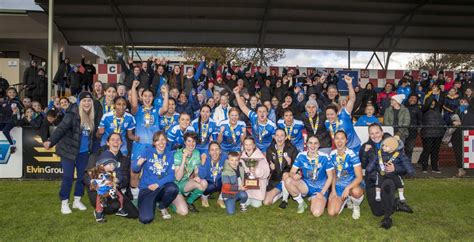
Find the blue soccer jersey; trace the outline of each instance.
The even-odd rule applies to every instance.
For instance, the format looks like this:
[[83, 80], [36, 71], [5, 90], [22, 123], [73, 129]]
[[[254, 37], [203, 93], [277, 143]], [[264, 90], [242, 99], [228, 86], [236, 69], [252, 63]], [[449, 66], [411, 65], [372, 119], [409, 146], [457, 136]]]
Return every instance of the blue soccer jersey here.
[[192, 121], [191, 125], [197, 133], [198, 137], [197, 144], [196, 148], [200, 151], [201, 155], [203, 153], [207, 153], [208, 147], [210, 142], [213, 141], [217, 140], [218, 130], [218, 129], [217, 125], [213, 119], [209, 118], [208, 122], [206, 123], [201, 123], [201, 125], [199, 125], [199, 119], [196, 119]]
[[101, 142], [101, 146], [106, 145], [107, 138], [113, 133], [120, 133], [122, 140], [122, 145], [120, 149], [123, 155], [127, 155], [128, 153], [126, 138], [128, 130], [132, 130], [136, 128], [135, 118], [130, 114], [126, 112], [122, 118], [117, 118], [114, 111], [104, 114], [99, 124], [99, 128], [104, 128], [105, 131], [102, 137]]
[[337, 131], [341, 130], [345, 132], [347, 134], [348, 140], [347, 147], [354, 151], [358, 154], [361, 143], [361, 142], [356, 132], [355, 131], [351, 116], [350, 115], [345, 108], [339, 113], [337, 120], [333, 123], [331, 124], [328, 119], [327, 121], [326, 119], [325, 124], [327, 129], [330, 133], [333, 140], [334, 140], [334, 135]]
[[346, 148], [343, 156], [337, 155], [337, 150], [333, 150], [330, 155], [330, 159], [335, 170], [336, 180], [336, 191], [340, 197], [345, 188], [353, 182], [356, 177], [354, 168], [361, 165], [360, 160], [358, 155], [350, 149]]
[[307, 151], [303, 152], [300, 152], [296, 158], [293, 167], [300, 169], [302, 172], [304, 181], [308, 187], [308, 194], [305, 196], [312, 196], [316, 193], [321, 191], [325, 184], [327, 180], [327, 171], [330, 171], [334, 169], [334, 167], [330, 161], [328, 155], [319, 151], [318, 154], [317, 159], [315, 158], [310, 159], [308, 156]]
[[186, 127], [188, 128], [184, 131], [181, 130], [179, 124], [177, 124], [169, 129], [167, 133], [168, 142], [167, 143], [167, 149], [170, 150], [175, 150], [184, 147], [184, 134], [188, 132], [195, 132], [194, 128], [192, 126]]
[[[158, 154], [155, 148], [151, 148], [144, 151], [138, 158], [137, 160], [132, 161], [131, 167], [134, 172], [138, 173], [142, 171], [139, 187], [141, 189], [147, 189], [149, 185], [157, 183], [160, 187], [175, 180], [173, 165], [174, 165], [174, 157], [172, 152], [162, 154]], [[140, 167], [138, 164], [138, 159], [144, 157], [145, 161]]]
[[246, 126], [245, 122], [239, 120], [235, 126], [231, 127], [229, 120], [225, 120], [220, 123], [220, 127], [224, 127], [223, 138], [221, 144], [221, 149], [225, 152], [240, 152], [241, 150], [242, 142], [241, 137], [246, 131]]
[[180, 116], [179, 113], [177, 113], [175, 112], [172, 117], [169, 117], [165, 115], [162, 116], [160, 120], [159, 127], [160, 125], [160, 130], [164, 130], [166, 132], [172, 127], [177, 124], [178, 124], [179, 116]]
[[160, 130], [159, 122], [161, 117], [160, 118], [159, 109], [155, 107], [148, 108], [144, 108], [144, 107], [140, 105], [135, 115], [136, 122], [136, 126], [135, 135], [140, 137], [139, 143], [146, 144], [152, 144], [152, 138], [154, 133]]
[[277, 123], [278, 127], [284, 129], [287, 136], [287, 137], [291, 142], [297, 149], [300, 152], [304, 150], [304, 140], [302, 132], [305, 127], [304, 126], [303, 122], [299, 120], [294, 120], [292, 125], [288, 126], [285, 123], [283, 119], [279, 119]]
[[199, 170], [199, 177], [208, 181], [208, 183], [220, 183], [223, 169], [225, 162], [227, 159], [227, 155], [224, 153], [222, 153], [220, 158], [218, 162], [216, 164], [212, 164], [210, 155], [208, 154], [205, 162], [204, 165], [200, 165]]
[[267, 148], [269, 147], [271, 143], [276, 130], [276, 126], [274, 122], [268, 119], [267, 120], [266, 124], [262, 124], [258, 123], [258, 118], [257, 113], [251, 110], [250, 110], [248, 114], [252, 127], [252, 137], [255, 139], [256, 145], [262, 152], [266, 152]]

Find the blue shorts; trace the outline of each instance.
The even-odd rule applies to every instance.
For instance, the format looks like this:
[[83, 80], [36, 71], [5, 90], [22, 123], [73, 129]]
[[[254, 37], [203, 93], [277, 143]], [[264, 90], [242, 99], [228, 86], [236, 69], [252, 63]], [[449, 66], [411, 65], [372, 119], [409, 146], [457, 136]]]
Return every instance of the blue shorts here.
[[131, 162], [138, 160], [139, 157], [144, 154], [144, 153], [147, 149], [152, 148], [152, 145], [150, 144], [146, 144], [134, 142], [133, 144], [131, 158]]
[[[308, 189], [308, 193], [304, 196], [307, 197], [312, 197], [316, 195], [316, 194], [321, 192], [322, 188], [314, 185], [312, 182], [307, 179], [303, 179], [303, 180], [306, 185]], [[328, 198], [328, 193], [327, 190], [325, 194], [323, 194], [325, 198]]]
[[274, 188], [278, 189], [280, 191], [284, 190], [283, 189], [283, 182], [279, 182]]
[[[345, 188], [347, 187], [345, 186], [337, 185], [336, 183], [336, 192], [337, 196], [342, 197], [342, 193], [343, 193]], [[363, 181], [358, 185], [363, 189], [365, 189], [365, 182]]]

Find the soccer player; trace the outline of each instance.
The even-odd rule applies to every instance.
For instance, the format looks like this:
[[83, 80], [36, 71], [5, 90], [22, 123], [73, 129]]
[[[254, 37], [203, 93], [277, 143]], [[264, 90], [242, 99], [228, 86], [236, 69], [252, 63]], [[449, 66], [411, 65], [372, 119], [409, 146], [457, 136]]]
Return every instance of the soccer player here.
[[198, 136], [197, 141], [197, 148], [202, 155], [208, 152], [208, 148], [211, 141], [217, 140], [218, 129], [217, 125], [211, 117], [211, 107], [205, 104], [201, 107], [199, 117], [192, 121], [192, 128], [196, 131]]
[[[289, 192], [298, 203], [298, 213], [303, 213], [307, 206], [302, 197], [306, 197], [310, 198], [311, 204], [311, 212], [314, 216], [318, 217], [322, 215], [327, 201], [329, 188], [333, 180], [334, 168], [328, 157], [325, 153], [318, 151], [319, 147], [319, 139], [315, 136], [309, 136], [307, 144], [307, 151], [299, 153], [290, 171], [289, 177], [285, 181], [285, 185]], [[301, 170], [302, 175], [298, 174], [298, 170]]]
[[246, 136], [246, 126], [245, 122], [239, 120], [239, 110], [236, 108], [232, 108], [229, 112], [229, 119], [225, 120], [220, 123], [220, 131], [218, 135], [218, 141], [221, 145], [222, 150], [224, 153], [233, 152], [240, 152], [242, 143]]
[[304, 141], [302, 132], [305, 127], [302, 121], [298, 120], [295, 120], [294, 117], [292, 110], [288, 108], [284, 110], [284, 118], [279, 120], [277, 123], [278, 127], [279, 128], [284, 129], [284, 130], [286, 134], [286, 139], [290, 140], [293, 145], [297, 148], [300, 153], [304, 150]]

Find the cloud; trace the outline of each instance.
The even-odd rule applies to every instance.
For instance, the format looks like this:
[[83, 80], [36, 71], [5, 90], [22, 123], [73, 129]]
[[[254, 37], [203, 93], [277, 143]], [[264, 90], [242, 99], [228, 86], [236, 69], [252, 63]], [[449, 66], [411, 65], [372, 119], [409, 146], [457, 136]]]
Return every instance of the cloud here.
[[[284, 66], [295, 66], [297, 65], [303, 67], [323, 67], [346, 68], [348, 67], [347, 58], [347, 51], [310, 50], [305, 50], [287, 49], [285, 58], [284, 58], [273, 64], [273, 65]], [[406, 69], [408, 62], [418, 55], [418, 53], [393, 53], [390, 59], [389, 69]], [[351, 68], [365, 68], [373, 52], [357, 51], [351, 51]], [[382, 69], [374, 57], [368, 69]], [[377, 53], [383, 64], [386, 53], [380, 53]]]

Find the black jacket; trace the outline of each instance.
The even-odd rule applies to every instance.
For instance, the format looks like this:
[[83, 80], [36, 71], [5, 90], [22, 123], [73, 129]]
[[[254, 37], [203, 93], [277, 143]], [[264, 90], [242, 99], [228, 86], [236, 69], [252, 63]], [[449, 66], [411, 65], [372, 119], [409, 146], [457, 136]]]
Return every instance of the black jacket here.
[[[5, 99], [1, 101], [0, 102], [0, 123], [12, 123], [16, 124], [21, 118], [21, 114], [23, 109], [23, 106], [21, 102], [18, 98], [13, 98], [15, 99]], [[18, 114], [17, 115], [13, 115], [12, 104], [17, 106], [19, 110]]]
[[[304, 124], [305, 128], [307, 132], [308, 137], [313, 136], [311, 135], [316, 135], [320, 143], [320, 148], [330, 148], [332, 145], [332, 143], [329, 131], [326, 129], [325, 122], [326, 118], [323, 112], [318, 113], [319, 118], [319, 122], [316, 133], [315, 133], [308, 116], [306, 112], [300, 116], [300, 121], [301, 119]], [[312, 122], [316, 122], [316, 118], [312, 120], [314, 121]]]
[[[81, 123], [79, 114], [78, 105], [76, 104], [72, 104], [66, 113], [62, 121], [51, 135], [50, 139], [51, 143], [51, 146], [57, 145], [56, 149], [56, 153], [61, 157], [71, 160], [75, 160], [79, 152], [81, 141], [81, 132], [82, 134]], [[89, 136], [89, 150], [92, 150], [93, 139], [97, 130], [98, 125], [100, 121], [100, 117], [102, 116], [102, 108], [100, 108], [100, 103], [94, 101], [95, 117], [94, 123], [95, 125], [93, 132]]]
[[[422, 121], [423, 125], [430, 126], [444, 126], [445, 124], [443, 117], [441, 113], [440, 108], [439, 106], [435, 106], [434, 108], [429, 108], [429, 103], [431, 103], [431, 101], [429, 101], [425, 103], [425, 107], [423, 109], [423, 119]], [[443, 137], [445, 132], [445, 128], [428, 127], [426, 128], [422, 128], [420, 134], [421, 132], [421, 137], [426, 138]]]
[[85, 82], [90, 83], [92, 83], [94, 74], [96, 74], [96, 68], [91, 64], [86, 64], [84, 58], [81, 59], [81, 64], [85, 70], [83, 74], [83, 78]]
[[24, 72], [22, 84], [23, 82], [23, 85], [27, 85], [27, 87], [25, 90], [25, 95], [29, 97], [33, 97], [33, 93], [35, 81], [37, 77], [37, 68], [32, 66], [29, 66], [31, 67], [26, 68]]
[[81, 84], [83, 83], [83, 74], [79, 72], [75, 72], [73, 71], [69, 73], [67, 78], [70, 88], [74, 89], [78, 89], [81, 88]]
[[[288, 164], [285, 158], [283, 158], [282, 167], [280, 167], [279, 163], [277, 150], [275, 146], [276, 144], [274, 140], [273, 140], [266, 152], [266, 158], [269, 165], [273, 163], [275, 166], [275, 170], [271, 170], [271, 175], [267, 187], [266, 191], [272, 190], [276, 185], [282, 181], [282, 176], [284, 172], [290, 172], [292, 164]], [[291, 160], [291, 162], [294, 162], [298, 153], [298, 152], [294, 145], [292, 145], [290, 141], [286, 140], [284, 145], [283, 154], [286, 153]]]
[[[367, 142], [362, 145], [359, 152], [359, 156], [361, 163], [363, 169], [365, 169], [370, 160], [375, 159], [373, 158], [377, 157], [377, 152], [378, 150], [376, 146], [375, 142], [370, 139]], [[382, 139], [382, 140], [391, 136], [390, 134], [386, 133], [384, 133]], [[365, 151], [366, 146], [370, 146], [370, 149], [367, 151]]]
[[42, 97], [47, 97], [47, 92], [48, 80], [43, 76], [37, 75], [32, 86], [33, 87], [32, 91], [32, 95], [36, 101], [41, 101], [37, 99], [39, 99]]
[[[423, 119], [423, 114], [420, 109], [418, 104], [414, 104], [416, 105], [411, 105], [405, 106], [408, 108], [410, 115], [410, 125], [413, 126], [417, 126], [422, 125]], [[416, 137], [418, 132], [418, 128], [410, 128], [408, 137], [412, 138]]]

